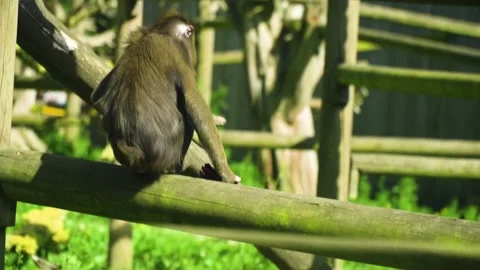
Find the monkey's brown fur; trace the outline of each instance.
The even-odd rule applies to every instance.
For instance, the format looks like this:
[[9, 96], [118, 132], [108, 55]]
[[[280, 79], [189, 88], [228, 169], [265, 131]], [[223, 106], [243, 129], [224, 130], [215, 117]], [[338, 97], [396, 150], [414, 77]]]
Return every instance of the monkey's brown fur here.
[[231, 183], [238, 182], [239, 178], [229, 168], [222, 145], [213, 120], [212, 114], [197, 90], [194, 67], [196, 60], [193, 30], [184, 35], [181, 29], [193, 29], [181, 15], [173, 14], [166, 17], [150, 28], [142, 28], [132, 33], [124, 53], [113, 70], [106, 76], [91, 96], [93, 102], [103, 115], [103, 123], [116, 158], [121, 164], [133, 168], [134, 172], [158, 175], [164, 173], [180, 173], [184, 165], [185, 156], [192, 139], [193, 131], [196, 130], [203, 145], [213, 163], [215, 169], [222, 181]]

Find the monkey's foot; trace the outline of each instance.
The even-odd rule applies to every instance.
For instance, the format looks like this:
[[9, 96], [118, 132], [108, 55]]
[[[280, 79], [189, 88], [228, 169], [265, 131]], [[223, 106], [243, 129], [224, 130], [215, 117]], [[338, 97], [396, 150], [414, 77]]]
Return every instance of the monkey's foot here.
[[201, 169], [200, 174], [203, 178], [210, 180], [219, 181], [221, 181], [221, 177], [220, 176], [217, 172], [211, 165], [207, 163], [208, 164], [203, 165]]
[[238, 176], [234, 175], [234, 180], [232, 181], [223, 181], [222, 177], [218, 174], [218, 172], [208, 163], [203, 166], [200, 172], [200, 174], [202, 177], [210, 180], [219, 181], [235, 184], [239, 184], [241, 180], [242, 179]]

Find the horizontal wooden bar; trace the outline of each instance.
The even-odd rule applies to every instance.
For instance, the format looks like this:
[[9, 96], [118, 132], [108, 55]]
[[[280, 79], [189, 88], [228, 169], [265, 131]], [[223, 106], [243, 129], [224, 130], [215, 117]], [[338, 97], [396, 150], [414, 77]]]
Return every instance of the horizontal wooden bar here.
[[[335, 248], [328, 252], [320, 247], [306, 250], [304, 243], [298, 241], [287, 248], [300, 251], [324, 253], [337, 258], [360, 259], [364, 262], [381, 264], [398, 268], [425, 267], [422, 269], [438, 269], [448, 263], [467, 270], [480, 262], [479, 254], [468, 252], [469, 248], [480, 243], [480, 223], [456, 219], [383, 208], [358, 205], [353, 203], [217, 182], [175, 175], [165, 175], [152, 182], [134, 176], [129, 169], [115, 165], [35, 152], [4, 148], [0, 150], [0, 181], [5, 193], [10, 199], [90, 214], [148, 224], [176, 224], [186, 226], [202, 226], [229, 229], [247, 229], [329, 237], [372, 240], [413, 241], [426, 241], [433, 246], [447, 244], [454, 248], [448, 257], [437, 253], [427, 261], [425, 256], [406, 255], [411, 259], [399, 260], [393, 248], [389, 256], [380, 256], [374, 252], [369, 256], [355, 256], [355, 250]], [[272, 240], [265, 244], [285, 248], [285, 242]], [[248, 238], [239, 239], [239, 234], [227, 238], [251, 242]]]
[[381, 66], [370, 66], [369, 65], [340, 65], [338, 68], [337, 78], [340, 83], [362, 86], [381, 91], [392, 91], [411, 94], [472, 99], [480, 99], [480, 74], [440, 71], [435, 71], [407, 68], [401, 68]]
[[439, 177], [446, 178], [459, 178], [480, 179], [480, 159], [470, 159], [431, 157], [427, 157], [404, 155], [380, 154], [363, 154], [360, 153], [352, 155], [352, 164], [362, 172], [382, 174], [417, 176]]

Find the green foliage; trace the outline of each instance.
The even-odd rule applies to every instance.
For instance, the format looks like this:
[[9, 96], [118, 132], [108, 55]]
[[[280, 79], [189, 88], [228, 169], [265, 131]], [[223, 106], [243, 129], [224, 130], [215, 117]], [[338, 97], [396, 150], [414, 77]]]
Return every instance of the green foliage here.
[[376, 194], [372, 194], [372, 187], [366, 176], [362, 176], [359, 185], [359, 194], [357, 199], [352, 201], [361, 204], [381, 207], [390, 208], [422, 213], [435, 214], [447, 217], [460, 218], [474, 221], [476, 220], [480, 221], [480, 214], [477, 206], [470, 205], [462, 209], [459, 206], [458, 200], [455, 199], [436, 214], [432, 209], [418, 204], [418, 187], [414, 178], [410, 177], [402, 177], [392, 189], [387, 189], [384, 184], [385, 180], [383, 177], [378, 183], [379, 190]]
[[255, 164], [252, 157], [252, 153], [250, 153], [240, 162], [231, 162], [230, 165], [231, 168], [234, 172], [236, 174], [242, 178], [242, 185], [258, 187], [263, 188], [266, 181], [264, 176]]
[[81, 130], [79, 135], [73, 142], [69, 142], [59, 130], [55, 130], [49, 127], [38, 131], [37, 132], [42, 140], [47, 145], [49, 152], [77, 158], [92, 160], [97, 160], [101, 155], [103, 149], [95, 146], [91, 144], [88, 131], [86, 126], [81, 126], [80, 129]]
[[224, 85], [220, 85], [215, 91], [212, 91], [211, 104], [211, 111], [215, 114], [220, 115], [226, 111], [228, 106], [227, 99], [228, 92], [228, 88]]

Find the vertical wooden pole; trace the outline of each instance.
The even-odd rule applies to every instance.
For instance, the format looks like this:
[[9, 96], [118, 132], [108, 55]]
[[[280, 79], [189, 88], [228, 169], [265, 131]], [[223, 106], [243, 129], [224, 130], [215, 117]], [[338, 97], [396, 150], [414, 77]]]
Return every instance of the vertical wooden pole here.
[[356, 52], [359, 18], [359, 10], [360, 0], [329, 0], [328, 9], [326, 35], [326, 50], [325, 69], [322, 88], [322, 105], [320, 113], [319, 137], [320, 149], [318, 154], [319, 158], [319, 177], [317, 187], [317, 196], [342, 200], [347, 200], [350, 170], [350, 145], [352, 129], [353, 109], [353, 86], [337, 84], [336, 78], [338, 65], [344, 63], [351, 64], [356, 63]]
[[[8, 146], [10, 142], [10, 138], [13, 98], [13, 89], [15, 61], [15, 50], [17, 31], [18, 7], [18, 0], [0, 0], [0, 88], [0, 147]], [[0, 263], [0, 270], [4, 270], [6, 227], [15, 225], [15, 219], [16, 203], [10, 200], [4, 195], [0, 185], [0, 254], [1, 258]]]
[[[360, 0], [328, 0], [327, 25], [325, 34], [326, 42], [326, 49], [325, 68], [322, 89], [322, 106], [320, 111], [319, 138], [320, 149], [318, 154], [319, 168], [317, 186], [317, 196], [341, 200], [348, 200], [350, 165], [351, 141], [353, 118], [353, 100], [354, 90], [353, 86], [338, 84], [336, 78], [338, 65], [342, 63], [352, 64], [356, 63], [357, 53], [356, 49], [357, 44], [359, 21], [359, 10]], [[334, 268], [338, 270], [343, 268], [342, 260], [334, 260]]]
[[358, 198], [358, 193], [360, 177], [360, 173], [359, 169], [353, 166], [352, 166], [350, 175], [349, 194], [349, 198], [350, 200], [354, 200]]
[[[212, 27], [201, 27], [198, 32], [198, 49], [197, 78], [200, 92], [205, 101], [210, 105], [212, 93], [212, 86], [213, 68], [214, 64], [213, 62], [215, 47], [215, 29]], [[215, 18], [217, 8], [214, 6], [215, 2], [211, 0], [200, 0], [198, 3], [199, 17], [202, 21], [211, 20]]]
[[[77, 94], [70, 92], [67, 96], [66, 115], [69, 117], [80, 117], [81, 113], [82, 104], [82, 100]], [[66, 139], [71, 143], [73, 143], [78, 137], [80, 132], [80, 128], [78, 123], [77, 123], [73, 125], [70, 125], [66, 128], [65, 133]]]

